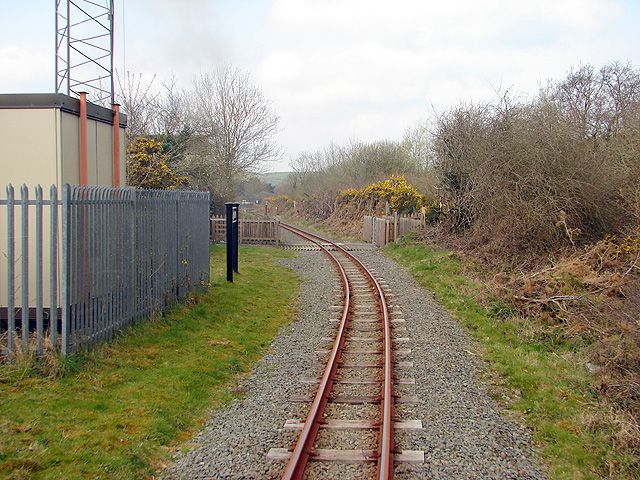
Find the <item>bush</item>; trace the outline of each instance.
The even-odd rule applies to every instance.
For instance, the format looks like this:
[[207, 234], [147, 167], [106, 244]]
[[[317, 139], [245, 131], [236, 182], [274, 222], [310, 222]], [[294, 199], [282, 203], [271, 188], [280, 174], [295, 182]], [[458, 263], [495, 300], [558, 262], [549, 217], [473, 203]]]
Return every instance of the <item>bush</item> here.
[[425, 195], [419, 193], [416, 188], [409, 184], [406, 180], [404, 176], [391, 175], [388, 179], [380, 182], [373, 183], [361, 189], [350, 188], [341, 192], [339, 199], [339, 203], [347, 203], [360, 200], [368, 203], [371, 210], [375, 210], [388, 202], [391, 210], [403, 214], [408, 214], [415, 213], [423, 206], [427, 206], [427, 201]]
[[173, 189], [185, 187], [188, 183], [187, 177], [179, 175], [167, 165], [168, 159], [167, 154], [163, 152], [163, 145], [158, 141], [152, 138], [146, 137], [138, 137], [128, 146], [127, 173], [127, 181], [128, 185], [139, 188], [150, 189]]
[[530, 102], [515, 102], [504, 96], [498, 103], [481, 105], [462, 105], [442, 115], [436, 123], [433, 139], [434, 160], [440, 186], [452, 205], [448, 213], [451, 229], [464, 231], [499, 244], [516, 253], [525, 250], [550, 250], [559, 246], [601, 238], [608, 232], [624, 230], [638, 223], [640, 202], [637, 180], [640, 170], [639, 114], [640, 110], [640, 72], [614, 63], [597, 71], [589, 66], [570, 73], [564, 81], [546, 87]]

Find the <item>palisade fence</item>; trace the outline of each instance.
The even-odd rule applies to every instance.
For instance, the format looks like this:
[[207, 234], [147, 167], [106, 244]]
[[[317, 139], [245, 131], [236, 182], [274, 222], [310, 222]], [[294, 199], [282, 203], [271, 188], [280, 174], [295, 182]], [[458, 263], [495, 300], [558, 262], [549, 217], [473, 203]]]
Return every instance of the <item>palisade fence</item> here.
[[142, 190], [93, 186], [64, 186], [60, 195], [56, 186], [51, 186], [48, 199], [44, 199], [42, 188], [36, 185], [34, 199], [29, 199], [29, 189], [23, 185], [18, 199], [13, 187], [8, 185], [6, 199], [0, 199], [0, 357], [11, 358], [17, 353], [34, 352], [41, 355], [48, 344], [64, 355], [111, 339], [116, 332], [134, 322], [164, 311], [169, 305], [193, 291], [207, 288], [209, 281], [209, 192]]
[[364, 216], [363, 223], [363, 240], [378, 246], [382, 246], [395, 241], [406, 233], [413, 231], [418, 231], [426, 225], [426, 219], [424, 213], [420, 216], [405, 216], [396, 214], [381, 217], [371, 216]]

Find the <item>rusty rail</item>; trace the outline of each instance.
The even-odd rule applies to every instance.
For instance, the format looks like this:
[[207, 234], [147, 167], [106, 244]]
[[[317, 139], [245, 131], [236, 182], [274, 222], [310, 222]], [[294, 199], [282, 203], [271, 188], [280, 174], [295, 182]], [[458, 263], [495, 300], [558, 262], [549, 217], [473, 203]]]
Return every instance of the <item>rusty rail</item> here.
[[379, 306], [383, 322], [384, 344], [383, 379], [381, 395], [381, 418], [379, 435], [376, 478], [380, 480], [392, 479], [394, 470], [393, 403], [392, 346], [389, 312], [384, 293], [378, 281], [360, 260], [341, 246], [327, 239], [281, 222], [280, 226], [318, 245], [331, 259], [340, 273], [344, 296], [342, 315], [331, 353], [308, 415], [292, 454], [281, 479], [301, 479], [309, 459], [313, 454], [313, 446], [334, 381], [345, 340], [345, 334], [349, 324], [351, 292], [345, 270], [335, 256], [323, 244], [329, 244], [346, 256], [364, 273], [377, 293]]

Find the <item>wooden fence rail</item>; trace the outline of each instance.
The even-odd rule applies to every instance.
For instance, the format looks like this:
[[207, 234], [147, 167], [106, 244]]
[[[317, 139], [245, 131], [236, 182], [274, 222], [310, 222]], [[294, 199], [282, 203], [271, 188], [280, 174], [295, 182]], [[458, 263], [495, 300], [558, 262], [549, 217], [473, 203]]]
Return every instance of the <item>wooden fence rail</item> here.
[[381, 217], [371, 216], [364, 216], [363, 225], [363, 240], [378, 246], [383, 246], [396, 240], [406, 233], [419, 230], [424, 227], [425, 223], [424, 215], [417, 217], [406, 217], [395, 214]]
[[[280, 241], [280, 234], [279, 221], [274, 219], [241, 219], [239, 223], [239, 239], [240, 243], [251, 244], [278, 244]], [[211, 243], [220, 243], [226, 241], [226, 218], [223, 216], [215, 216], [211, 218]]]

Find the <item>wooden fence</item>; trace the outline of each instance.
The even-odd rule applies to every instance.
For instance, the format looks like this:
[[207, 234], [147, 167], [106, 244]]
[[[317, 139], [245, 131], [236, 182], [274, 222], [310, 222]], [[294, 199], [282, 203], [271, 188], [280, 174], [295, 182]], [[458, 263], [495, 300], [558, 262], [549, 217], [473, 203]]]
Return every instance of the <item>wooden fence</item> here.
[[365, 216], [363, 222], [363, 240], [378, 246], [383, 246], [396, 240], [406, 233], [419, 230], [425, 225], [425, 216], [415, 217], [400, 216], [397, 214], [381, 217], [369, 216]]
[[[239, 223], [239, 239], [240, 243], [251, 244], [278, 244], [280, 241], [280, 234], [279, 221], [274, 219], [241, 219]], [[223, 216], [215, 216], [211, 218], [211, 243], [220, 243], [226, 241], [226, 218]]]

